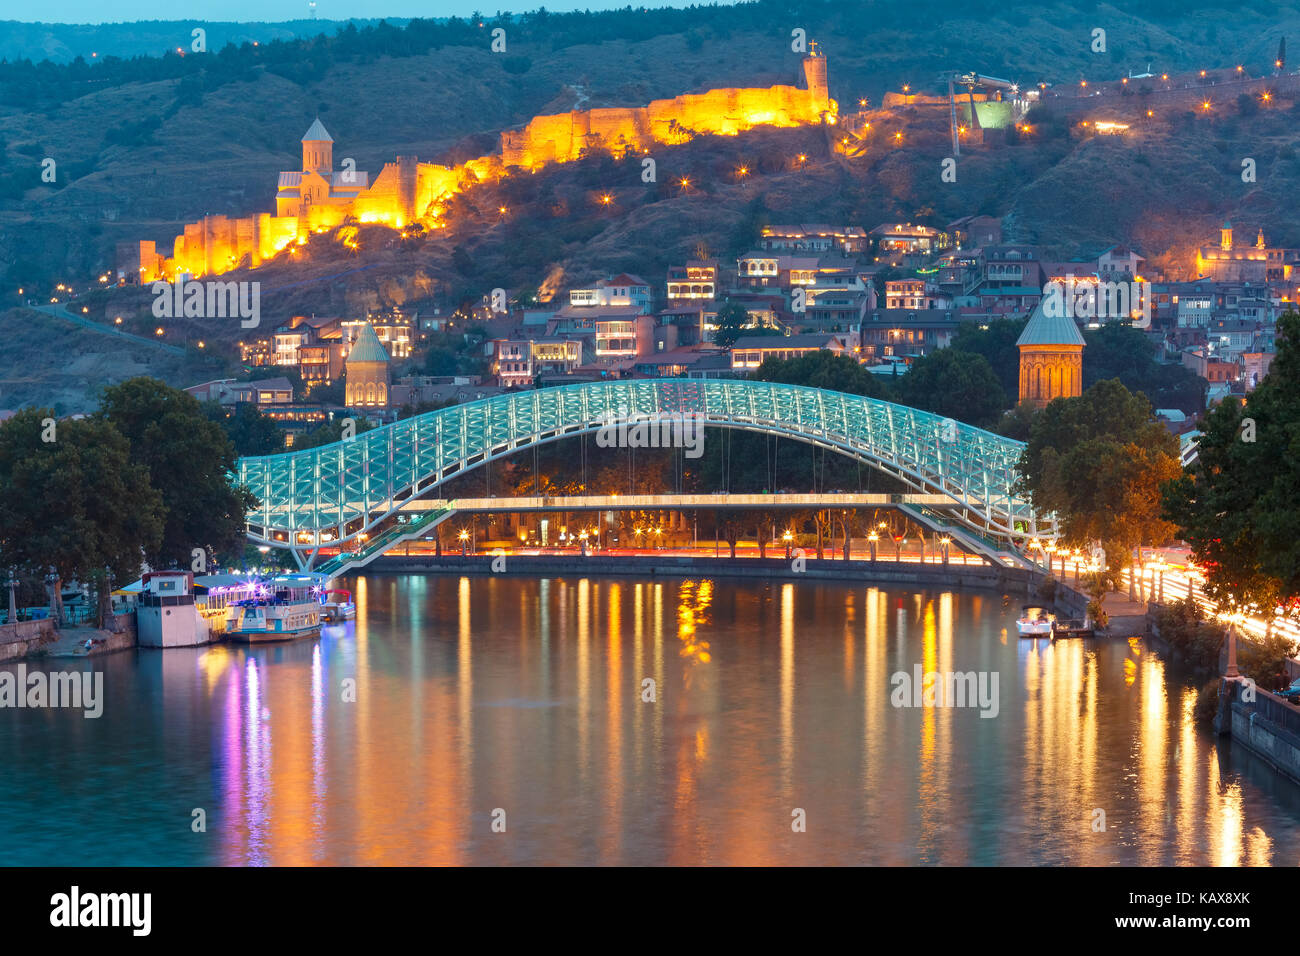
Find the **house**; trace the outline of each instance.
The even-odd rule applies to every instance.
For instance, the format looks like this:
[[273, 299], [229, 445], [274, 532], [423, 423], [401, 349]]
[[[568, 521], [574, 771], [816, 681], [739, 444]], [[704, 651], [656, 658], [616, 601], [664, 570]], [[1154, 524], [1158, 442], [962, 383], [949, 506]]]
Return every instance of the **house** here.
[[944, 230], [951, 235], [953, 243], [958, 250], [998, 245], [1002, 243], [1002, 226], [1000, 218], [991, 216], [973, 215], [963, 217], [947, 225]]
[[837, 251], [845, 255], [854, 255], [865, 251], [867, 238], [865, 231], [860, 226], [832, 226], [825, 224], [768, 225], [761, 230], [760, 244], [761, 250], [794, 253], [823, 253]]
[[872, 365], [892, 357], [918, 357], [949, 346], [953, 337], [967, 319], [954, 310], [942, 310], [876, 309], [866, 313], [859, 330], [862, 361]]
[[566, 374], [582, 363], [581, 343], [577, 340], [558, 337], [535, 339], [493, 339], [484, 343], [484, 350], [491, 364], [492, 373], [501, 387], [532, 386], [537, 376], [543, 374]]
[[757, 368], [768, 358], [786, 360], [825, 350], [837, 354], [853, 354], [857, 344], [857, 333], [811, 333], [791, 336], [745, 336], [735, 342], [731, 350], [731, 366], [733, 373], [745, 374]]
[[650, 285], [638, 276], [624, 273], [605, 279], [598, 280], [593, 287], [570, 290], [570, 307], [599, 306], [630, 306], [640, 313], [650, 313], [652, 300]]
[[916, 255], [928, 258], [948, 247], [950, 243], [950, 236], [936, 228], [908, 223], [885, 223], [873, 228], [869, 234], [882, 258], [894, 259], [901, 256]]
[[1146, 259], [1125, 245], [1114, 245], [1101, 253], [1097, 260], [1097, 276], [1103, 281], [1130, 281], [1141, 274], [1141, 267]]
[[885, 284], [886, 309], [906, 309], [910, 310], [935, 308], [938, 297], [938, 287], [923, 279], [910, 278], [904, 279], [887, 280]]
[[671, 266], [668, 271], [666, 288], [668, 301], [675, 304], [696, 301], [712, 301], [717, 297], [719, 264], [717, 260], [688, 260], [684, 266]]
[[1045, 279], [1042, 259], [1034, 246], [1011, 245], [1007, 246], [993, 246], [984, 248], [982, 257], [984, 270], [983, 281], [979, 291], [981, 295], [1009, 289], [1024, 290], [1035, 290], [1040, 297]]
[[227, 378], [189, 387], [184, 390], [202, 402], [212, 401], [224, 406], [231, 406], [239, 404], [252, 404], [260, 408], [276, 405], [288, 405], [293, 403], [293, 385], [285, 376], [268, 379], [245, 382]]

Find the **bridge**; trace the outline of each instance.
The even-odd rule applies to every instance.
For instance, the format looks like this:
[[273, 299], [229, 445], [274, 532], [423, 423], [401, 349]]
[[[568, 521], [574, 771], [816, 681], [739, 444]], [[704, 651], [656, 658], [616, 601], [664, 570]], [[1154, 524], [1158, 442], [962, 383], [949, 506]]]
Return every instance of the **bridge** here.
[[370, 541], [367, 550], [396, 543], [445, 518], [449, 511], [428, 502], [429, 493], [453, 477], [520, 451], [648, 416], [690, 415], [712, 428], [734, 428], [791, 438], [859, 460], [893, 476], [921, 495], [934, 495], [952, 521], [978, 535], [1006, 540], [1022, 537], [1055, 538], [1055, 518], [1036, 514], [1027, 499], [1015, 493], [1016, 469], [1024, 444], [934, 414], [866, 397], [813, 388], [756, 381], [659, 379], [582, 384], [501, 395], [419, 415], [323, 447], [238, 460], [238, 478], [260, 501], [247, 515], [247, 536], [255, 543], [291, 550], [300, 567], [310, 567], [322, 547], [341, 547], [352, 540]]

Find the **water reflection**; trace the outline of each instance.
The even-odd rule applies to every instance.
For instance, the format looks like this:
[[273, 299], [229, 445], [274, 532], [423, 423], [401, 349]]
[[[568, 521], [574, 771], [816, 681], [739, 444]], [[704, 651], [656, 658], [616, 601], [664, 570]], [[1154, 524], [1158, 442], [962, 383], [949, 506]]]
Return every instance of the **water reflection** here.
[[[1162, 663], [1138, 643], [1019, 640], [1014, 633], [1015, 601], [962, 592], [902, 592], [862, 586], [686, 580], [371, 577], [353, 583], [359, 618], [312, 641], [267, 647], [151, 651], [105, 657], [107, 707], [99, 721], [60, 711], [0, 711], [0, 833], [9, 863], [569, 863], [1294, 864], [1300, 854], [1300, 798], [1251, 757], [1220, 744], [1193, 725], [1194, 689], [1167, 681]], [[920, 673], [997, 672], [998, 716], [984, 719], [977, 708], [893, 707], [891, 676]], [[98, 839], [88, 846], [77, 820], [105, 801], [123, 811], [97, 818]], [[206, 808], [207, 833], [189, 831], [192, 809]], [[794, 810], [806, 813], [807, 833], [790, 829]], [[33, 833], [30, 807], [37, 798], [45, 809]], [[491, 830], [497, 809], [505, 812], [506, 832]]]

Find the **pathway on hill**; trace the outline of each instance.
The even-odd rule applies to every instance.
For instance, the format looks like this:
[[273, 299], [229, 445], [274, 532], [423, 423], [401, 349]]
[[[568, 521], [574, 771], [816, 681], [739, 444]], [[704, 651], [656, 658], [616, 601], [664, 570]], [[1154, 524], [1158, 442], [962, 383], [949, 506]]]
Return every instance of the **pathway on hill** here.
[[38, 306], [26, 306], [29, 310], [37, 311], [56, 318], [67, 320], [93, 331], [122, 338], [158, 349], [171, 354], [184, 355], [185, 349], [124, 331], [115, 327], [91, 320], [68, 310], [64, 303]]

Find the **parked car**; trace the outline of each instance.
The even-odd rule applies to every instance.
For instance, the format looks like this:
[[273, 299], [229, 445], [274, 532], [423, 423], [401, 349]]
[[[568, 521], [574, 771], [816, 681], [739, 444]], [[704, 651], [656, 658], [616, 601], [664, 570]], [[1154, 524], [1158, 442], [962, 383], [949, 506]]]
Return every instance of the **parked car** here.
[[1299, 677], [1278, 694], [1290, 703], [1300, 705], [1300, 679]]

